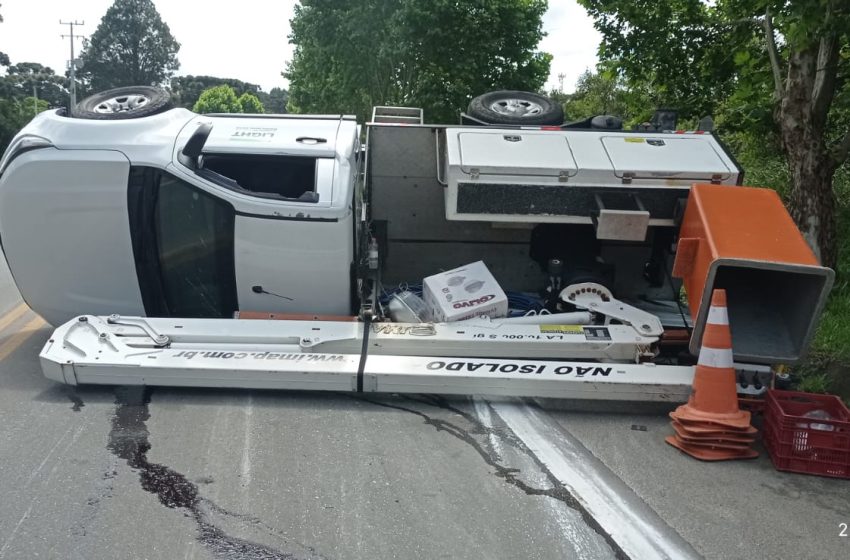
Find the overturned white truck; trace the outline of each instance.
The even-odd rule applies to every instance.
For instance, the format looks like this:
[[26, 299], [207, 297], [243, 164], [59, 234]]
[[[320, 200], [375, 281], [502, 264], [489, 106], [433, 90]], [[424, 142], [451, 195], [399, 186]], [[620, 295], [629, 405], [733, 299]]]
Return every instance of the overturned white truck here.
[[[622, 131], [616, 119], [603, 118], [568, 124], [545, 124], [545, 100], [512, 92], [488, 94], [485, 111], [457, 126], [424, 124], [420, 109], [378, 108], [363, 128], [346, 115], [200, 115], [169, 106], [167, 97], [154, 88], [128, 88], [89, 97], [69, 117], [58, 110], [41, 113], [16, 136], [0, 163], [0, 240], [13, 277], [28, 305], [57, 328], [40, 354], [45, 375], [67, 384], [128, 384], [528, 396], [681, 401], [687, 399], [711, 289], [726, 288], [729, 298], [734, 350], [742, 390], [757, 391], [768, 381], [771, 365], [794, 362], [804, 355], [832, 282], [833, 271], [819, 266], [772, 191], [740, 187], [743, 172], [712, 133], [664, 130]], [[446, 320], [422, 301], [424, 279], [448, 271], [443, 304], [472, 312], [461, 320]], [[505, 307], [485, 316], [475, 310], [499, 296]], [[487, 124], [486, 109], [497, 117]]]

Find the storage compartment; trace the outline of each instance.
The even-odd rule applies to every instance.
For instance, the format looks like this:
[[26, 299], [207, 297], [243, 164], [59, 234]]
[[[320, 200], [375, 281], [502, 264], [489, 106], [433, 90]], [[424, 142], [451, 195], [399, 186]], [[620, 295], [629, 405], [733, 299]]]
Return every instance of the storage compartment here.
[[695, 181], [719, 181], [726, 180], [732, 175], [732, 171], [724, 161], [713, 137], [702, 135], [693, 136], [663, 135], [644, 137], [633, 135], [604, 136], [601, 141], [605, 151], [613, 166], [615, 175], [620, 178], [643, 179], [673, 178]]
[[461, 168], [464, 173], [472, 175], [526, 175], [559, 178], [565, 178], [576, 174], [577, 168], [567, 139], [562, 135], [518, 131], [464, 132], [458, 134]]
[[[445, 128], [445, 142], [437, 130], [438, 177], [445, 176], [445, 216], [450, 221], [466, 221], [591, 224], [600, 215], [597, 198], [609, 198], [608, 192], [638, 194], [645, 208], [633, 210], [650, 214], [620, 215], [620, 224], [605, 219], [614, 228], [602, 227], [603, 239], [639, 240], [641, 231], [648, 226], [675, 226], [675, 209], [695, 180], [731, 185], [738, 183], [740, 171], [713, 136], [705, 134], [656, 134], [591, 130], [536, 130], [487, 127], [480, 130], [465, 128]], [[606, 218], [614, 217], [610, 210]]]

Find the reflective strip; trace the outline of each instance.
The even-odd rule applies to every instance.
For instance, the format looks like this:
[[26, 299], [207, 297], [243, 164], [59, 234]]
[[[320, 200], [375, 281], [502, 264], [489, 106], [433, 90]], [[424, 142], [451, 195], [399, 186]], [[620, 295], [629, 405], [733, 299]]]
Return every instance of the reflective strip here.
[[728, 325], [729, 323], [727, 309], [726, 307], [718, 307], [712, 306], [709, 310], [707, 319], [707, 323], [711, 324], [720, 325]]
[[699, 354], [698, 365], [719, 368], [733, 368], [733, 356], [732, 349], [728, 348], [724, 349], [717, 349], [703, 346], [701, 349]]

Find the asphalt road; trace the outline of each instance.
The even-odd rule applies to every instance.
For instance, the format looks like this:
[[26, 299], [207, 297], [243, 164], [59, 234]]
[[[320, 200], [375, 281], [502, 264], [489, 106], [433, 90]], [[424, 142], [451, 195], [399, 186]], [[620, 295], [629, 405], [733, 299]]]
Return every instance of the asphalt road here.
[[0, 558], [244, 559], [533, 558], [838, 558], [850, 556], [850, 537], [839, 537], [840, 523], [850, 523], [850, 482], [778, 473], [764, 456], [754, 461], [709, 465], [689, 459], [662, 442], [670, 431], [662, 408], [598, 405], [557, 401], [536, 402], [478, 397], [448, 400], [427, 396], [360, 397], [356, 395], [250, 391], [107, 387], [64, 387], [42, 377], [36, 354], [52, 330], [22, 304], [3, 264], [0, 270], [0, 493]]

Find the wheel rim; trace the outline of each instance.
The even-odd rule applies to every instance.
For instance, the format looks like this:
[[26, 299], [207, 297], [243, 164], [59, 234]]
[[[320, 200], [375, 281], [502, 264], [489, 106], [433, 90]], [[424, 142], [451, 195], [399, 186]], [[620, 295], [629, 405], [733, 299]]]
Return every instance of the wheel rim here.
[[500, 99], [490, 105], [490, 109], [495, 112], [504, 115], [516, 117], [529, 117], [536, 116], [542, 113], [543, 107], [536, 102], [519, 99]]
[[128, 95], [116, 96], [105, 100], [100, 103], [94, 108], [94, 112], [103, 114], [108, 113], [115, 113], [130, 112], [138, 109], [150, 103], [150, 97], [140, 94]]

